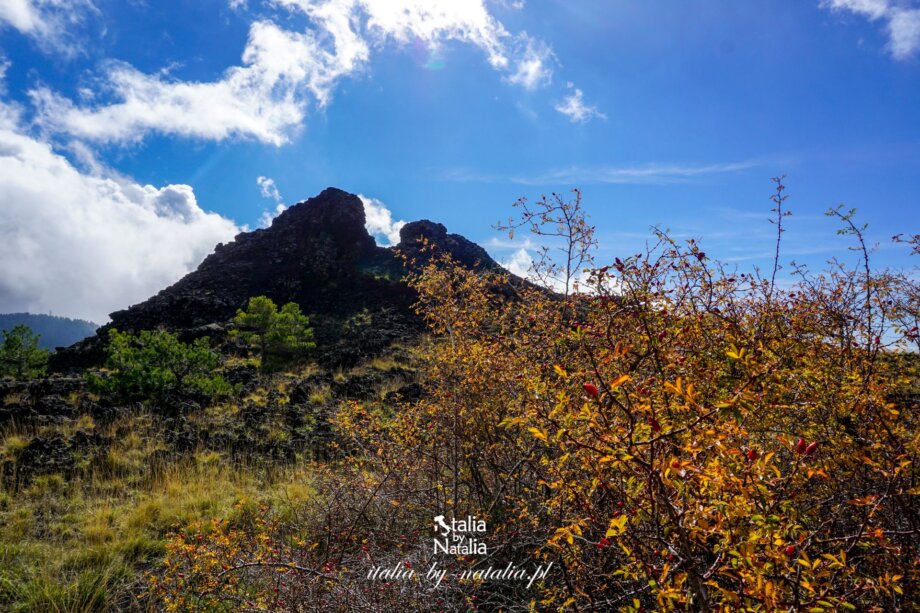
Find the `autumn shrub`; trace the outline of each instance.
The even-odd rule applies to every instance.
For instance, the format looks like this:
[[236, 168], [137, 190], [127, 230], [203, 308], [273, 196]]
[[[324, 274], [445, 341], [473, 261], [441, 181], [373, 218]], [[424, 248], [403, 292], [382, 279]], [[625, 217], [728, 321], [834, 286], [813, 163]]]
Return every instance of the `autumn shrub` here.
[[[578, 204], [555, 198], [524, 209], [522, 222], [536, 232], [564, 238], [561, 263], [544, 262], [543, 277], [556, 279], [563, 295], [511, 281], [507, 276], [476, 274], [444, 260], [430, 264], [414, 279], [421, 312], [443, 340], [430, 346], [426, 398], [399, 411], [384, 428], [354, 420], [349, 430], [364, 448], [373, 448], [404, 481], [404, 492], [424, 490], [428, 496], [402, 495], [421, 510], [485, 516], [505, 548], [531, 543], [531, 555], [555, 562], [559, 571], [540, 593], [541, 605], [584, 610], [853, 610], [894, 610], [916, 606], [920, 536], [917, 510], [918, 483], [917, 354], [905, 351], [916, 339], [917, 292], [909, 274], [872, 272], [862, 233], [850, 212], [830, 211], [858, 247], [863, 262], [853, 271], [838, 263], [822, 274], [796, 268], [794, 284], [782, 289], [776, 281], [780, 255], [769, 274], [735, 272], [709, 259], [694, 240], [679, 243], [660, 230], [647, 250], [599, 267], [589, 266], [578, 293], [570, 290], [594, 240]], [[781, 239], [784, 195], [781, 186], [774, 198]]]
[[[579, 203], [555, 196], [532, 205], [520, 202], [522, 217], [503, 226], [512, 231], [522, 226], [561, 246], [561, 259], [546, 251], [534, 273], [557, 292], [495, 272], [473, 272], [442, 256], [433, 256], [411, 280], [419, 295], [418, 308], [435, 337], [425, 345], [424, 396], [397, 408], [371, 403], [343, 403], [333, 421], [348, 455], [325, 476], [341, 487], [325, 507], [310, 507], [315, 520], [296, 523], [313, 552], [280, 550], [281, 574], [300, 568], [326, 596], [340, 594], [341, 610], [399, 610], [396, 597], [374, 609], [343, 597], [375, 585], [360, 580], [376, 547], [389, 561], [410, 560], [430, 544], [430, 535], [412, 533], [429, 529], [432, 515], [479, 516], [489, 523], [489, 562], [534, 560], [553, 564], [553, 573], [533, 587], [452, 585], [418, 600], [416, 610], [451, 610], [459, 606], [489, 610], [888, 611], [917, 609], [920, 551], [917, 327], [918, 287], [912, 272], [873, 271], [861, 228], [850, 211], [831, 210], [862, 259], [855, 269], [836, 262], [818, 274], [800, 266], [786, 272], [793, 282], [779, 284], [785, 196], [779, 181], [776, 195], [777, 255], [771, 271], [738, 272], [710, 259], [695, 240], [678, 241], [657, 229], [647, 249], [598, 267], [592, 262], [593, 234]], [[264, 553], [238, 555], [228, 567], [261, 573], [253, 592], [271, 598]], [[204, 589], [174, 584], [170, 595], [243, 597], [213, 581]], [[251, 548], [263, 537], [241, 539]], [[333, 561], [340, 574], [323, 571]]]

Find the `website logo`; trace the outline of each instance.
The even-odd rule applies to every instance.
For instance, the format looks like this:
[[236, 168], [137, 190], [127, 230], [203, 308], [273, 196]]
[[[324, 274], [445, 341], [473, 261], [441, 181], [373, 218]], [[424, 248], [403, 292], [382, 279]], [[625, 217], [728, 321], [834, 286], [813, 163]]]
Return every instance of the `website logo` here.
[[448, 523], [444, 515], [438, 515], [433, 518], [435, 536], [433, 541], [434, 553], [443, 553], [451, 555], [488, 555], [487, 546], [483, 539], [487, 531], [487, 526], [485, 520], [479, 519], [475, 516], [468, 516], [463, 519], [452, 518]]

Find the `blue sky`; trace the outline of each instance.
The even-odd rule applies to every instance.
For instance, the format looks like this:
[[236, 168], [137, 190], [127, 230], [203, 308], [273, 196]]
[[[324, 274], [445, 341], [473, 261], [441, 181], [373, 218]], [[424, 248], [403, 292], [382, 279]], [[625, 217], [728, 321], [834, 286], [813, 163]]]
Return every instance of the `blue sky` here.
[[655, 223], [703, 240], [707, 253], [745, 267], [768, 265], [773, 237], [769, 217], [772, 176], [785, 173], [791, 198], [785, 257], [818, 266], [830, 257], [853, 258], [823, 211], [838, 204], [857, 208], [878, 248], [877, 265], [910, 266], [907, 251], [889, 243], [896, 232], [918, 232], [920, 180], [920, 2], [913, 0], [659, 1], [359, 0], [0, 0], [0, 56], [5, 66], [0, 107], [0, 267], [0, 311], [28, 310], [104, 320], [108, 312], [142, 300], [195, 266], [215, 245], [244, 227], [256, 227], [282, 204], [294, 204], [332, 185], [366, 196], [381, 244], [396, 231], [398, 220], [434, 219], [484, 245], [499, 260], [521, 262], [528, 244], [509, 244], [490, 226], [510, 213], [515, 199], [579, 187], [601, 242], [601, 260], [637, 251]]

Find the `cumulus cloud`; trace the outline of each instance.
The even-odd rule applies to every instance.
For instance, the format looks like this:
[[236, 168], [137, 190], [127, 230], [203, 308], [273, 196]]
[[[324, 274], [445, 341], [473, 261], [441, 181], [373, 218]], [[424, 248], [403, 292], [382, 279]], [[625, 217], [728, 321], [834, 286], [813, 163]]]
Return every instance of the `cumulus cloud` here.
[[522, 278], [527, 279], [531, 277], [534, 259], [527, 249], [522, 247], [513, 252], [509, 257], [499, 262], [501, 266], [510, 272]]
[[239, 230], [233, 222], [199, 207], [193, 189], [189, 185], [145, 186], [110, 171], [104, 175], [80, 170], [48, 145], [24, 133], [13, 108], [0, 104], [0, 200], [3, 212], [0, 227], [0, 311], [53, 312], [103, 322], [110, 312], [140, 302], [196, 267], [218, 242], [230, 240]]
[[[128, 64], [114, 61], [103, 64], [100, 94], [79, 104], [43, 86], [29, 92], [37, 111], [36, 122], [47, 130], [94, 142], [133, 142], [155, 133], [218, 141], [234, 137], [247, 138], [278, 146], [290, 141], [301, 130], [311, 104], [321, 108], [328, 104], [339, 81], [364, 69], [372, 51], [389, 43], [404, 44], [420, 42], [435, 50], [446, 41], [457, 41], [481, 48], [489, 64], [503, 73], [506, 80], [530, 90], [550, 83], [552, 52], [547, 45], [522, 33], [513, 36], [487, 9], [482, 0], [267, 0], [268, 7], [306, 17], [310, 26], [300, 32], [287, 29], [266, 17], [252, 23], [240, 64], [227, 70], [213, 81], [182, 81], [164, 72], [145, 73]], [[244, 4], [231, 0], [232, 7], [241, 8]], [[74, 2], [78, 0], [44, 0], [48, 2]]]
[[594, 106], [586, 105], [582, 90], [575, 88], [573, 93], [565, 98], [559, 103], [554, 106], [555, 110], [568, 117], [571, 122], [576, 123], [585, 123], [593, 118], [597, 118], [606, 120], [606, 115], [601, 112]]
[[376, 238], [382, 238], [387, 241], [385, 246], [398, 244], [400, 240], [399, 231], [407, 222], [400, 220], [395, 222], [391, 212], [382, 201], [359, 194], [358, 196], [363, 202], [366, 220], [365, 226], [370, 234]]
[[96, 10], [91, 0], [1, 0], [0, 5], [0, 25], [5, 24], [32, 38], [45, 50], [71, 54], [78, 51], [73, 34], [74, 28], [83, 22], [87, 12]]
[[832, 10], [849, 12], [866, 18], [872, 21], [880, 21], [884, 22], [888, 37], [888, 50], [896, 59], [905, 60], [915, 55], [920, 49], [920, 7], [915, 3], [895, 3], [888, 0], [822, 0], [821, 6]]

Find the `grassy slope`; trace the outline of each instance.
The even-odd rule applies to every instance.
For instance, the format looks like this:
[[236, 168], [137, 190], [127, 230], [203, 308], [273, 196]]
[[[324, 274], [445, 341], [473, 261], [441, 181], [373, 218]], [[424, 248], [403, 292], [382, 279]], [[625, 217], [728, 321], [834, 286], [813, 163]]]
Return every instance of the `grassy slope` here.
[[[107, 423], [97, 423], [87, 412], [60, 425], [7, 424], [0, 429], [0, 465], [5, 470], [0, 489], [0, 610], [39, 612], [59, 611], [146, 610], [150, 604], [143, 599], [146, 573], [156, 569], [167, 537], [176, 530], [206, 524], [212, 519], [232, 519], [266, 506], [281, 516], [295, 512], [311, 494], [311, 467], [317, 455], [316, 443], [303, 444], [292, 460], [279, 461], [266, 452], [298, 435], [285, 420], [281, 409], [290, 409], [288, 391], [308, 377], [320, 374], [314, 367], [276, 376], [241, 394], [235, 401], [189, 413], [184, 428], [203, 433], [224, 433], [220, 443], [199, 442], [194, 448], [177, 450], [169, 432], [177, 427], [154, 412], [137, 406]], [[24, 478], [20, 458], [31, 441], [57, 435], [70, 442], [78, 438], [102, 441], [99, 445], [78, 448], [73, 470]], [[333, 381], [347, 388], [351, 380], [377, 380], [367, 392], [381, 399], [404, 383], [411, 368], [409, 352], [400, 351], [350, 370], [331, 373]], [[327, 383], [309, 386], [308, 400], [296, 409], [309, 417], [300, 430], [319, 430], [316, 417], [331, 409], [337, 401]], [[94, 398], [81, 394], [67, 399], [77, 406], [89, 406]], [[253, 427], [241, 422], [255, 414], [263, 416]], [[0, 403], [14, 404], [22, 398], [0, 398]], [[260, 447], [248, 448], [256, 440]]]

